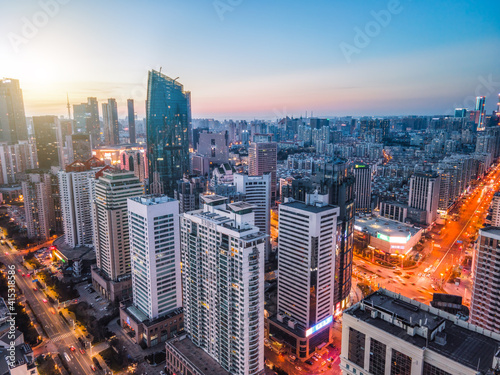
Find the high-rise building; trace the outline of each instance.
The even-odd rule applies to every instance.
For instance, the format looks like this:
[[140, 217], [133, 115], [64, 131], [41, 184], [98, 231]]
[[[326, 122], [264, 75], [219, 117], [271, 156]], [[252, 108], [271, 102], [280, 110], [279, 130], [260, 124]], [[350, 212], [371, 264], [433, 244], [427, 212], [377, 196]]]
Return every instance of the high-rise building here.
[[381, 288], [344, 312], [342, 320], [342, 352], [340, 356], [340, 367], [344, 375], [357, 375], [364, 374], [383, 375], [387, 374], [410, 375], [418, 374], [429, 375], [494, 375], [500, 366], [500, 335], [460, 320], [453, 315], [428, 305]]
[[335, 310], [334, 299], [336, 239], [337, 219], [340, 208], [326, 204], [327, 196], [308, 195], [308, 204], [296, 201], [279, 204], [279, 257], [278, 266], [279, 278], [278, 283], [277, 316], [269, 320], [269, 334], [283, 340], [292, 348], [296, 348], [295, 355], [299, 358], [305, 359], [312, 355], [318, 346], [324, 345], [332, 341], [332, 331], [333, 315]]
[[206, 185], [204, 177], [190, 177], [178, 181], [176, 190], [174, 192], [174, 199], [179, 200], [179, 205], [180, 213], [188, 212], [196, 210], [200, 208], [200, 196], [206, 189]]
[[500, 192], [496, 192], [494, 195], [490, 205], [491, 219], [491, 225], [496, 227], [500, 227]]
[[475, 108], [476, 114], [476, 119], [477, 131], [481, 131], [485, 129], [485, 99], [487, 99], [483, 96], [480, 96], [476, 97], [476, 104]]
[[371, 168], [369, 165], [359, 164], [354, 165], [355, 186], [354, 184], [355, 200], [355, 207], [356, 213], [371, 213], [371, 199], [372, 185]]
[[25, 180], [21, 182], [24, 200], [24, 205], [26, 220], [27, 233], [29, 238], [44, 241], [48, 240], [51, 236], [50, 231], [55, 229], [55, 220], [54, 203], [52, 198], [51, 185], [51, 175], [47, 171], [39, 170], [33, 170], [26, 174]]
[[85, 162], [74, 162], [58, 173], [62, 215], [65, 240], [66, 244], [72, 247], [93, 245], [93, 232], [91, 202], [93, 200], [90, 180], [95, 179], [102, 170], [110, 167], [104, 167], [104, 163], [99, 160], [91, 159]]
[[28, 140], [28, 134], [24, 106], [22, 91], [19, 84], [19, 81], [15, 79], [5, 78], [0, 81], [0, 142], [16, 143], [21, 140]]
[[[234, 174], [233, 182], [236, 187], [236, 192], [245, 195], [245, 201], [254, 206], [254, 224], [265, 234], [270, 235], [270, 219], [271, 197], [271, 173], [265, 173], [260, 176], [250, 176], [243, 174]], [[269, 260], [270, 243], [266, 242], [265, 260]]]
[[245, 202], [226, 204], [227, 198], [215, 195], [206, 195], [201, 198], [205, 204], [202, 209], [181, 215], [181, 243], [185, 328], [193, 343], [204, 350], [228, 372], [235, 375], [249, 375], [260, 374], [264, 369], [264, 249], [266, 237], [254, 224], [252, 205]]
[[109, 170], [103, 172], [94, 186], [95, 197], [92, 203], [93, 207], [94, 246], [97, 262], [97, 268], [92, 270], [94, 285], [98, 284], [98, 289], [109, 301], [121, 300], [131, 296], [132, 285], [130, 276], [131, 270], [131, 265], [129, 235], [129, 224], [127, 206], [127, 199], [143, 195], [144, 191], [143, 185], [135, 175], [131, 172], [116, 170]]
[[129, 143], [134, 144], [136, 143], [136, 135], [135, 122], [134, 101], [133, 99], [127, 99], [128, 119], [129, 140]]
[[53, 166], [63, 166], [62, 145], [62, 137], [58, 116], [35, 116], [33, 119], [34, 133], [36, 140], [37, 157], [39, 168], [48, 170]]
[[328, 194], [328, 203], [339, 207], [339, 216], [337, 220], [337, 247], [335, 259], [335, 294], [334, 298], [335, 304], [335, 311], [339, 311], [344, 309], [349, 306], [350, 301], [349, 297], [351, 288], [352, 278], [352, 265], [353, 253], [355, 209], [354, 205], [355, 201], [354, 190], [355, 178], [349, 171], [346, 160], [333, 158], [319, 163], [316, 177], [316, 185], [320, 193], [324, 194]]
[[228, 162], [229, 158], [229, 152], [227, 144], [226, 133], [212, 133], [204, 132], [199, 135], [199, 141], [197, 145], [197, 153], [207, 158], [212, 165], [212, 163], [220, 165]]
[[249, 156], [248, 160], [249, 166], [249, 176], [261, 176], [265, 173], [271, 173], [271, 203], [273, 206], [276, 200], [277, 182], [276, 172], [277, 168], [277, 143], [252, 143], [249, 148]]
[[417, 173], [410, 178], [409, 199], [408, 206], [414, 208], [426, 211], [426, 218], [425, 223], [419, 223], [428, 225], [432, 224], [436, 219], [440, 193], [440, 176], [434, 173]]
[[147, 157], [144, 149], [132, 150], [125, 149], [121, 152], [120, 157], [120, 168], [124, 170], [132, 171], [136, 177], [138, 177], [141, 182], [148, 178], [147, 164]]
[[132, 331], [135, 335], [137, 343], [152, 346], [165, 341], [183, 329], [181, 269], [179, 217], [179, 206], [177, 201], [166, 196], [155, 196], [148, 195], [128, 199], [129, 233], [133, 298], [132, 303], [124, 304], [120, 311], [120, 319], [123, 327]]
[[[189, 172], [189, 136], [190, 102], [188, 93], [184, 91], [183, 85], [158, 71], [151, 70], [148, 78], [147, 117], [147, 142], [149, 162], [149, 175], [154, 178], [156, 172], [165, 194], [171, 197], [173, 196], [177, 181], [183, 178], [183, 174]], [[150, 177], [150, 183], [154, 182]]]
[[100, 129], [99, 112], [97, 98], [93, 97], [88, 97], [86, 103], [84, 103], [73, 105], [74, 127], [73, 132], [74, 134], [83, 133], [88, 134], [91, 140], [92, 147], [97, 147], [101, 141]]
[[106, 145], [119, 145], [119, 124], [118, 119], [117, 104], [116, 99], [110, 98], [107, 103], [102, 104], [103, 119], [104, 127], [104, 136]]
[[36, 144], [26, 141], [19, 141], [19, 143], [14, 144], [0, 143], [0, 184], [12, 184], [19, 180], [19, 178], [24, 171], [31, 169], [37, 169], [38, 167], [36, 148]]
[[87, 112], [89, 115], [87, 122], [87, 133], [91, 135], [91, 140], [93, 148], [97, 147], [101, 142], [101, 135], [99, 113], [99, 108], [97, 98], [93, 97], [87, 97]]
[[471, 312], [470, 319], [471, 323], [483, 328], [500, 333], [500, 302], [497, 297], [500, 286], [500, 227], [488, 227], [479, 230], [479, 236], [473, 258], [472, 272], [473, 274], [473, 287], [471, 301]]
[[79, 104], [74, 104], [73, 107], [73, 117], [74, 119], [73, 126], [74, 124], [73, 131], [74, 134], [85, 133], [87, 132], [87, 121], [89, 117], [89, 115], [87, 111], [87, 103], [83, 103]]
[[91, 136], [85, 133], [76, 133], [78, 134], [73, 134], [66, 137], [66, 142], [68, 150], [68, 162], [72, 163], [75, 161], [86, 161], [92, 157]]

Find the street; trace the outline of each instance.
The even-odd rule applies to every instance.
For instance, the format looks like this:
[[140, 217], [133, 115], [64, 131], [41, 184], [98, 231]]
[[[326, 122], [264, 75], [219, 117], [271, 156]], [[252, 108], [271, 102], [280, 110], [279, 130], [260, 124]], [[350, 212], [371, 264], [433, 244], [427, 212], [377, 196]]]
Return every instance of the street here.
[[[39, 346], [33, 349], [35, 356], [42, 354], [52, 353], [55, 357], [59, 352], [64, 359], [66, 353], [69, 357], [68, 366], [72, 374], [81, 375], [92, 373], [91, 366], [92, 362], [88, 352], [82, 354], [79, 350], [80, 346], [77, 338], [78, 336], [70, 325], [59, 316], [56, 306], [52, 306], [41, 290], [33, 291], [34, 285], [30, 277], [23, 277], [21, 274], [26, 272], [26, 268], [22, 264], [22, 258], [16, 250], [11, 250], [7, 245], [0, 245], [1, 252], [0, 261], [7, 266], [14, 264], [16, 267], [16, 283], [18, 288], [21, 289], [33, 312], [38, 318], [49, 338], [45, 338]], [[76, 348], [75, 352], [70, 350], [71, 345]], [[97, 369], [97, 373], [104, 373]], [[19, 268], [22, 272], [18, 272]]]

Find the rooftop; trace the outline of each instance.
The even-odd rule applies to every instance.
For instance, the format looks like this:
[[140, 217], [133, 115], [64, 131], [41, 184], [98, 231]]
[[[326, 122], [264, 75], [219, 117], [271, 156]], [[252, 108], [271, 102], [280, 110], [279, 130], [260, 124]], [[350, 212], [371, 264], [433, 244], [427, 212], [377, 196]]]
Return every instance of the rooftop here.
[[317, 204], [313, 205], [305, 204], [304, 202], [296, 201], [292, 201], [294, 202], [289, 202], [281, 204], [281, 206], [294, 208], [297, 209], [313, 213], [320, 213], [334, 209], [336, 206], [324, 204]]
[[205, 375], [230, 375], [230, 373], [223, 369], [218, 362], [217, 362], [202, 349], [194, 345], [190, 339], [185, 336], [180, 336], [182, 337], [169, 341], [166, 345], [172, 348], [183, 356], [191, 366], [195, 367], [198, 371]]
[[393, 238], [403, 237], [406, 238], [409, 236], [414, 237], [421, 229], [403, 223], [378, 216], [373, 216], [361, 217], [357, 216], [355, 219], [355, 230], [368, 232], [372, 236], [377, 236], [378, 233]]
[[174, 199], [169, 197], [165, 195], [142, 195], [144, 196], [129, 198], [129, 199], [144, 205], [150, 206], [175, 201]]
[[387, 333], [405, 341], [419, 348], [425, 348], [450, 359], [466, 367], [479, 370], [478, 374], [485, 374], [490, 370], [495, 358], [499, 356], [500, 342], [500, 335], [460, 320], [452, 315], [424, 304], [384, 289], [380, 289], [346, 311], [345, 314], [371, 325]]

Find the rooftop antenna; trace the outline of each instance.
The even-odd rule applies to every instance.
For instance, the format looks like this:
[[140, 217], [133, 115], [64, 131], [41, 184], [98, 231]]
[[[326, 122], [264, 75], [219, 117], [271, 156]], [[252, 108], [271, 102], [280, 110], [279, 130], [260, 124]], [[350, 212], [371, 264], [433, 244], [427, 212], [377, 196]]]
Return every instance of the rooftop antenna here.
[[161, 73], [162, 67], [161, 68], [160, 66], [159, 73]]
[[69, 99], [69, 95], [67, 92], [67, 105], [68, 115], [68, 119], [71, 120], [70, 107]]

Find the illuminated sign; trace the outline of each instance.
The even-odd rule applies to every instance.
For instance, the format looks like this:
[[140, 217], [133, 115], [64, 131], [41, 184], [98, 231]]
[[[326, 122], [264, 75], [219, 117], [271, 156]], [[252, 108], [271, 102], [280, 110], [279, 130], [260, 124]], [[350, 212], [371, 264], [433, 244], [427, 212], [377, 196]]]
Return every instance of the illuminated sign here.
[[330, 316], [328, 317], [313, 327], [307, 330], [306, 333], [306, 337], [307, 337], [314, 333], [318, 331], [329, 324], [333, 321], [333, 316]]
[[393, 243], [406, 244], [411, 238], [411, 233], [410, 235], [409, 233], [407, 237], [392, 237], [379, 233], [377, 233], [377, 238], [388, 242]]
[[355, 165], [355, 168], [366, 168], [366, 165], [357, 165], [359, 164]]

